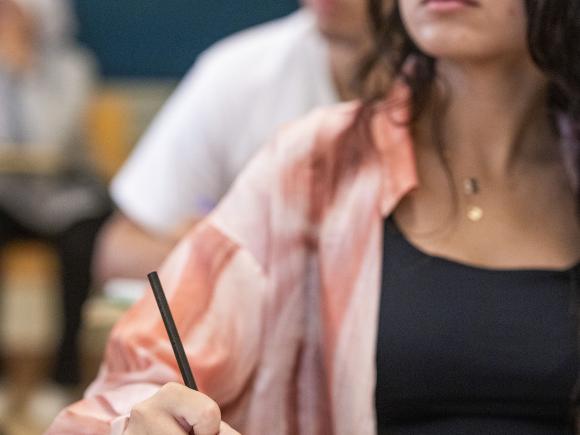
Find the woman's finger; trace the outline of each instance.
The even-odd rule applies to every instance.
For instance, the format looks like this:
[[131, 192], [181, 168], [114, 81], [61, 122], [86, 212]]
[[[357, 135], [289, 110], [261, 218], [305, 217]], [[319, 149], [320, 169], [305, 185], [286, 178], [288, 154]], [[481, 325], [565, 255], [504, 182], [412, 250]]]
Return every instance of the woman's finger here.
[[182, 435], [190, 433], [197, 435], [241, 435], [228, 425], [221, 421], [221, 413], [217, 404], [207, 396], [177, 383], [168, 383], [149, 399], [140, 403], [133, 408], [125, 435], [157, 434], [161, 433], [169, 435]]
[[236, 431], [230, 427], [227, 423], [223, 422], [221, 422], [220, 426], [220, 430], [219, 435], [240, 435], [239, 432]]
[[171, 416], [163, 412], [156, 412], [147, 408], [137, 407], [132, 411], [128, 426], [123, 435], [154, 435], [158, 434], [171, 435], [186, 435], [188, 432]]
[[160, 391], [152, 398], [154, 406], [177, 419], [183, 419], [193, 429], [196, 435], [216, 435], [220, 432], [221, 413], [217, 404], [207, 396], [202, 393], [196, 391], [177, 383], [169, 383], [162, 387]]

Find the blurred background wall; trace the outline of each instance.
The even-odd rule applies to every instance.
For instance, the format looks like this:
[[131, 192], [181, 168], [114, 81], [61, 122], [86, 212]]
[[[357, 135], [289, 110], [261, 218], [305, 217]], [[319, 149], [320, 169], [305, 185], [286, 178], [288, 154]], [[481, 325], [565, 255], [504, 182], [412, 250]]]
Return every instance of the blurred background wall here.
[[103, 73], [106, 78], [131, 77], [137, 78], [174, 79], [181, 77], [201, 51], [217, 40], [241, 29], [287, 14], [297, 7], [297, 0], [91, 0], [76, 0], [75, 5], [80, 24], [79, 39], [94, 51], [99, 59]]

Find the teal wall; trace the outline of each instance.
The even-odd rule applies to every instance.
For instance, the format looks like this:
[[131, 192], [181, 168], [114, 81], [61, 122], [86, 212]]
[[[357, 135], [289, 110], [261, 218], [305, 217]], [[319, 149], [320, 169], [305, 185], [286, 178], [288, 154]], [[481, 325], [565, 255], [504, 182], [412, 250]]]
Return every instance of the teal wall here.
[[75, 0], [77, 13], [80, 23], [79, 39], [95, 52], [100, 62], [103, 74], [107, 77], [139, 77], [180, 78], [192, 64], [199, 52], [217, 40], [236, 31], [261, 22], [287, 14], [297, 7], [297, 0]]

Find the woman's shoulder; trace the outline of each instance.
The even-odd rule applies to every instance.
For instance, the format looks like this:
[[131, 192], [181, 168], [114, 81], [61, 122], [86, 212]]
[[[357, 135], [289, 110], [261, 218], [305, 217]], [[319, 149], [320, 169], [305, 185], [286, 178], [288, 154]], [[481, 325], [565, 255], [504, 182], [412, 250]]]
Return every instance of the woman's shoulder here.
[[290, 164], [298, 160], [303, 160], [309, 156], [324, 149], [330, 149], [343, 138], [345, 134], [353, 129], [363, 109], [363, 104], [359, 100], [315, 108], [301, 117], [285, 124], [279, 128], [273, 139], [272, 144], [276, 154], [282, 158], [282, 163]]
[[331, 153], [334, 158], [340, 158], [339, 154], [353, 147], [358, 153], [371, 152], [375, 147], [375, 142], [383, 142], [396, 138], [387, 132], [394, 130], [407, 130], [410, 110], [408, 89], [402, 84], [396, 83], [386, 97], [373, 102], [365, 102], [361, 100], [357, 100], [320, 107], [314, 109], [298, 119], [288, 123], [280, 128], [273, 142], [278, 152], [282, 154], [286, 163], [291, 163], [296, 158], [302, 160], [309, 155], [318, 155]]
[[360, 180], [380, 179], [384, 177], [406, 176], [413, 173], [413, 151], [408, 126], [409, 105], [404, 93], [396, 88], [387, 98], [370, 103], [359, 100], [315, 109], [303, 117], [284, 126], [272, 143], [271, 162], [273, 166], [275, 184], [282, 189], [280, 193], [290, 207], [300, 208], [295, 204], [301, 204], [309, 210], [314, 205], [320, 208], [332, 207], [341, 193], [345, 193]]

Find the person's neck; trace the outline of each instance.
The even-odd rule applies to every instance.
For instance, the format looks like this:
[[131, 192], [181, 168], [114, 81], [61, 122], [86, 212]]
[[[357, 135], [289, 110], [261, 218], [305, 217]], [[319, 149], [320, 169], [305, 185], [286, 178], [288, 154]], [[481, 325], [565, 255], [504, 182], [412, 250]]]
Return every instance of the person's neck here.
[[342, 41], [333, 41], [329, 40], [328, 44], [330, 67], [331, 74], [337, 94], [341, 101], [347, 101], [356, 98], [357, 96], [353, 88], [353, 84], [357, 73], [363, 50], [362, 44], [353, 42], [349, 43]]
[[[553, 146], [556, 139], [551, 127], [547, 107], [547, 82], [540, 72], [529, 64], [484, 66], [480, 65], [454, 64], [450, 62], [440, 62], [438, 69], [440, 80], [434, 90], [434, 96], [422, 120], [424, 138], [433, 137], [433, 122], [439, 122], [441, 135], [450, 160], [456, 165], [466, 170], [495, 178], [508, 176], [514, 168], [524, 162], [539, 161], [553, 158], [558, 148]], [[440, 104], [447, 104], [443, 110]]]

